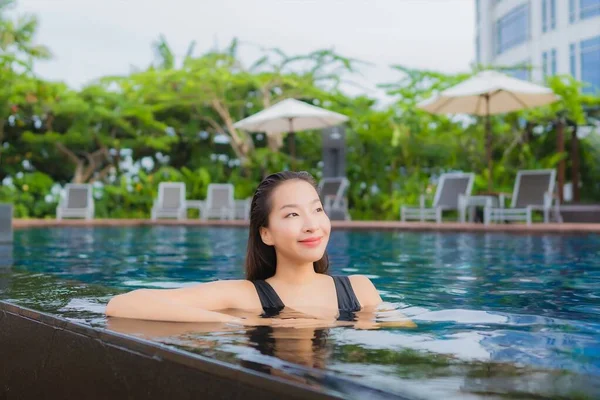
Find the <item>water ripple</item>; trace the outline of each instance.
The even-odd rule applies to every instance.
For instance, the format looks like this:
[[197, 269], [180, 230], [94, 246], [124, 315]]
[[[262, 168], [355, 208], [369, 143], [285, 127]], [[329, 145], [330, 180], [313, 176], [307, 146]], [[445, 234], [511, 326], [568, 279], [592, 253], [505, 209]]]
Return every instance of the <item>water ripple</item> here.
[[[387, 304], [376, 316], [381, 323], [410, 318], [417, 324], [416, 328], [347, 329], [246, 329], [230, 331], [223, 327], [196, 326], [184, 332], [185, 325], [152, 325], [112, 328], [149, 337], [177, 347], [312, 385], [339, 389], [344, 379], [394, 394], [428, 398], [485, 398], [489, 395], [527, 397], [600, 398], [600, 236], [480, 234], [450, 233], [417, 233], [382, 231], [334, 231], [328, 248], [333, 274], [365, 274], [373, 280]], [[9, 270], [0, 268], [0, 298], [103, 328], [107, 323], [102, 314], [109, 296], [139, 287], [174, 288], [220, 279], [241, 278], [247, 231], [239, 228], [211, 228], [159, 226], [139, 228], [92, 228], [31, 229], [15, 231], [14, 266]], [[354, 385], [355, 394], [347, 393], [349, 399], [363, 390]]]

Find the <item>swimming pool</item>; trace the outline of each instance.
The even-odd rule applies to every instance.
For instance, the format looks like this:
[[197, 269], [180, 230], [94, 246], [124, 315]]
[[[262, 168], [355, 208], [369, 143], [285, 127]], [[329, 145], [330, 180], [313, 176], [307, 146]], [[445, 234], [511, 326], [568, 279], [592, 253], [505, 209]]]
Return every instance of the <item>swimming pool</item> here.
[[[209, 325], [189, 331], [149, 322], [143, 334], [165, 344], [296, 381], [349, 393], [347, 398], [360, 398], [361, 388], [375, 388], [386, 393], [418, 398], [488, 398], [495, 395], [558, 397], [572, 398], [585, 394], [590, 398], [600, 398], [600, 235], [522, 235], [338, 230], [332, 234], [329, 249], [333, 273], [369, 275], [385, 299], [418, 324], [416, 329], [384, 328], [375, 331], [344, 328], [319, 329], [263, 328], [216, 330]], [[206, 281], [241, 277], [247, 230], [242, 228], [156, 226], [133, 228], [82, 227], [25, 229], [15, 231], [14, 267], [0, 270], [0, 297], [21, 305], [99, 327], [108, 326], [102, 312], [110, 295], [140, 287], [174, 287]], [[137, 334], [125, 324], [108, 328]], [[395, 317], [392, 312], [382, 314], [382, 319]]]

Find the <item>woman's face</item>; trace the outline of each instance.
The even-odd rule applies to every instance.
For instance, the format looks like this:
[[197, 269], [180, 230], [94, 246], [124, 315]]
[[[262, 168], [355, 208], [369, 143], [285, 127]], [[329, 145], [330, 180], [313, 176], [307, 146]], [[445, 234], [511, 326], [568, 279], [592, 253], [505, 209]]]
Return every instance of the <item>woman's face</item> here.
[[331, 228], [330, 220], [325, 213], [317, 192], [311, 184], [302, 180], [289, 180], [279, 185], [271, 194], [271, 211], [268, 218], [268, 227], [261, 228], [261, 237], [264, 243], [275, 247], [277, 253], [290, 261], [301, 263], [318, 261], [323, 257], [328, 241]]

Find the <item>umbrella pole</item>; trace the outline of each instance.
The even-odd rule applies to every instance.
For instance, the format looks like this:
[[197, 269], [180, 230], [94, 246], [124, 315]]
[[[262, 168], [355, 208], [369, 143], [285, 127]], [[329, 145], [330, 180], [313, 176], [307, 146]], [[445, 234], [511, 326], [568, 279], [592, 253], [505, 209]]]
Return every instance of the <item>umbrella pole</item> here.
[[486, 152], [488, 171], [488, 192], [492, 192], [492, 139], [491, 130], [490, 107], [490, 100], [489, 95], [485, 95], [486, 105], [486, 119], [485, 123], [486, 143]]
[[289, 117], [289, 122], [290, 148], [291, 166], [291, 170], [295, 170], [296, 166], [295, 158], [296, 154], [295, 137], [295, 133], [293, 127], [293, 119]]

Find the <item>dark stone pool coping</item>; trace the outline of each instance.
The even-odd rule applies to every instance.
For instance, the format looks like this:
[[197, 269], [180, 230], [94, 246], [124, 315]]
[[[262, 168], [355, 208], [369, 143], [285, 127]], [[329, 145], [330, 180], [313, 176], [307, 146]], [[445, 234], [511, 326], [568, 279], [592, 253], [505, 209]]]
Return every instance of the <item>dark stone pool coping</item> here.
[[102, 329], [98, 329], [58, 317], [0, 301], [0, 399], [50, 398], [63, 399], [194, 399], [342, 399], [336, 395], [280, 378], [263, 374], [198, 355], [174, 349], [160, 344]]
[[[434, 231], [473, 232], [504, 232], [529, 234], [540, 233], [600, 233], [600, 223], [535, 223], [528, 226], [523, 223], [499, 224], [492, 224], [445, 222], [439, 224], [434, 222], [369, 221], [332, 221], [332, 229], [383, 230], [414, 231]], [[16, 229], [43, 227], [56, 227], [79, 226], [85, 227], [102, 226], [152, 226], [156, 225], [197, 226], [248, 227], [248, 221], [241, 220], [231, 221], [210, 220], [204, 221], [196, 219], [178, 220], [172, 220], [164, 219], [155, 221], [147, 219], [96, 219], [87, 221], [74, 219], [57, 221], [53, 219], [15, 219], [12, 226]]]

